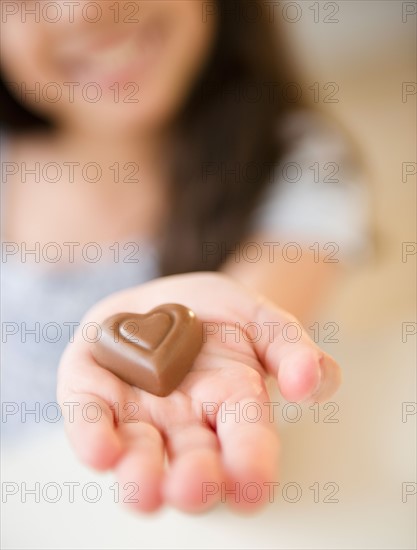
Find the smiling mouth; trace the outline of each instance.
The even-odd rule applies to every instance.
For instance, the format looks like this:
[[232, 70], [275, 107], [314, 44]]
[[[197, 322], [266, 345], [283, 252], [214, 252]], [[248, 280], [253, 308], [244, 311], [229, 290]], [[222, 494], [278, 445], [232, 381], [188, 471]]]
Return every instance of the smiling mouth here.
[[119, 42], [115, 45], [101, 49], [94, 50], [86, 55], [83, 59], [87, 66], [90, 66], [98, 71], [107, 70], [118, 70], [123, 68], [138, 58], [139, 55], [148, 56], [149, 45], [140, 46], [137, 36], [134, 35]]
[[83, 82], [93, 81], [104, 85], [120, 80], [130, 79], [136, 81], [144, 76], [151, 67], [161, 49], [165, 34], [161, 25], [149, 25], [126, 36], [122, 35], [111, 38], [106, 37], [100, 42], [83, 45], [75, 40], [67, 51], [63, 50], [58, 54], [57, 59], [66, 77]]

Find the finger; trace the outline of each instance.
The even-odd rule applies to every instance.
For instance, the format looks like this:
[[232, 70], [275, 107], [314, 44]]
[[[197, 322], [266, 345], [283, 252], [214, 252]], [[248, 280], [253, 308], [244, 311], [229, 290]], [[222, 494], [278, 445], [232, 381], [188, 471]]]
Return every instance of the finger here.
[[128, 506], [143, 512], [152, 512], [162, 505], [162, 493], [161, 489], [164, 473], [164, 446], [162, 436], [154, 426], [145, 422], [120, 422], [118, 432], [125, 448], [125, 452], [116, 465], [115, 472], [119, 482], [121, 502]]
[[264, 301], [258, 305], [255, 317], [257, 322], [261, 328], [261, 338], [254, 342], [257, 355], [268, 371], [277, 377], [279, 388], [283, 396], [289, 401], [302, 401], [313, 398], [321, 401], [327, 399], [336, 391], [340, 384], [341, 378], [340, 368], [333, 358], [319, 349], [315, 343], [310, 339], [305, 330], [296, 319], [281, 311], [268, 301]]
[[65, 397], [61, 403], [65, 425], [65, 429], [72, 446], [76, 454], [86, 465], [99, 470], [106, 470], [113, 467], [123, 452], [122, 443], [116, 432], [113, 413], [108, 404], [100, 397], [90, 394], [72, 394]]
[[164, 496], [169, 503], [186, 512], [200, 512], [211, 507], [219, 500], [219, 496], [211, 491], [212, 486], [219, 486], [223, 478], [222, 467], [218, 442], [216, 435], [211, 428], [197, 423], [171, 426], [167, 433], [167, 447], [171, 462], [164, 484]]
[[340, 369], [333, 358], [316, 348], [311, 346], [307, 343], [300, 345], [291, 344], [281, 350], [277, 376], [279, 388], [283, 396], [289, 401], [303, 401], [307, 399], [313, 399], [317, 401], [322, 401], [327, 399], [336, 391], [340, 384], [341, 376]]
[[244, 510], [252, 510], [261, 506], [271, 500], [271, 490], [276, 484], [279, 453], [279, 443], [278, 436], [273, 423], [269, 421], [269, 411], [265, 405], [269, 400], [267, 393], [263, 395], [234, 402], [227, 402], [222, 404], [217, 415], [216, 422], [217, 432], [222, 450], [222, 458], [227, 480], [225, 485], [221, 487], [222, 501], [226, 501], [232, 506]]
[[321, 380], [315, 392], [312, 394], [311, 399], [315, 401], [322, 402], [327, 401], [335, 392], [340, 385], [342, 379], [341, 370], [333, 358], [325, 353], [323, 355], [320, 361], [321, 373]]

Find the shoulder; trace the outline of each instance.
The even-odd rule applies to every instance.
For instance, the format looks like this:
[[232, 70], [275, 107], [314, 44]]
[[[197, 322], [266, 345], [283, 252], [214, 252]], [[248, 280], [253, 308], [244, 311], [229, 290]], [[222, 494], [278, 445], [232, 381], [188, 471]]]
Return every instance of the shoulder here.
[[307, 157], [320, 159], [333, 157], [341, 163], [340, 168], [365, 171], [358, 146], [346, 128], [340, 122], [328, 115], [317, 110], [304, 108], [285, 115], [277, 131], [279, 138], [288, 145], [287, 156], [306, 158]]
[[296, 240], [308, 246], [311, 242], [337, 243], [341, 251], [341, 255], [347, 258], [363, 252], [368, 248], [368, 240], [369, 200], [367, 188], [368, 177], [356, 145], [340, 124], [324, 114], [309, 109], [301, 109], [285, 117], [277, 130], [280, 139], [286, 147], [285, 154], [273, 171], [270, 181], [255, 212], [253, 228], [278, 238], [287, 238]]

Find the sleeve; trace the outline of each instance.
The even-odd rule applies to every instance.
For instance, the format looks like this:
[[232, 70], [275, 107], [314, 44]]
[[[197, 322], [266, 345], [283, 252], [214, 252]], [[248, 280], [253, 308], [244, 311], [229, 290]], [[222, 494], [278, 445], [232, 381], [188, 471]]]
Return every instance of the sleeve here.
[[335, 258], [349, 264], [367, 259], [372, 251], [369, 224], [369, 198], [366, 173], [355, 159], [352, 149], [344, 135], [336, 126], [319, 115], [301, 114], [297, 113], [286, 127], [287, 132], [293, 146], [279, 165], [273, 170], [271, 182], [255, 210], [251, 225], [252, 232], [262, 232], [281, 243], [295, 242], [303, 248], [313, 247], [317, 249], [333, 251]]

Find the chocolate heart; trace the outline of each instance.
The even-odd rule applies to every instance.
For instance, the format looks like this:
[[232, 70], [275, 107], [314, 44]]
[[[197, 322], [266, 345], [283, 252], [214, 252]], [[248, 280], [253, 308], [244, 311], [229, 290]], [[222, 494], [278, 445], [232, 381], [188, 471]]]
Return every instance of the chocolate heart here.
[[92, 353], [97, 362], [126, 382], [159, 396], [166, 396], [178, 386], [190, 369], [202, 346], [202, 335], [201, 326], [193, 312], [184, 306], [177, 304], [165, 304], [155, 308], [146, 314], [119, 313], [110, 317], [103, 322], [101, 338], [93, 345]]

